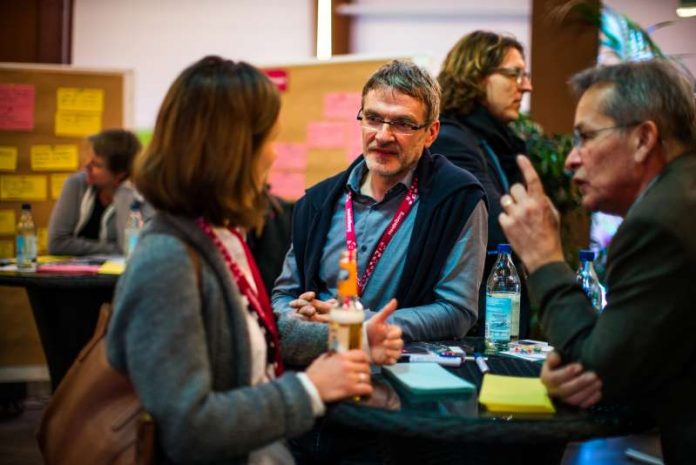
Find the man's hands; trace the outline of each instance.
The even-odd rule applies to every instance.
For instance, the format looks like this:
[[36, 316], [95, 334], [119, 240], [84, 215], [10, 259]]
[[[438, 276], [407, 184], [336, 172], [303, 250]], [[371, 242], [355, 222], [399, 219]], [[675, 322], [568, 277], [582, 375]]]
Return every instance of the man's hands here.
[[518, 156], [517, 161], [524, 178], [527, 188], [519, 184], [514, 184], [510, 190], [510, 194], [502, 196], [500, 201], [503, 211], [499, 216], [499, 221], [505, 234], [515, 251], [523, 262], [530, 273], [534, 271], [547, 263], [564, 260], [562, 249], [559, 229], [560, 223], [559, 214], [545, 193], [539, 177], [528, 158], [523, 156]]
[[561, 367], [561, 356], [556, 352], [551, 352], [548, 356], [542, 368], [541, 377], [541, 381], [545, 385], [549, 395], [556, 397], [569, 404], [583, 408], [587, 408], [597, 403], [601, 398], [601, 394], [602, 382], [594, 372], [584, 371], [582, 365], [578, 363], [572, 363]]
[[301, 294], [297, 299], [293, 300], [289, 303], [290, 307], [296, 310], [296, 314], [310, 321], [320, 322], [325, 323], [329, 323], [329, 312], [332, 307], [336, 305], [336, 300], [332, 299], [325, 301], [317, 300], [315, 292], [309, 291]]
[[384, 364], [388, 365], [396, 363], [401, 354], [401, 350], [403, 346], [402, 332], [401, 328], [395, 325], [387, 323], [386, 320], [397, 308], [397, 299], [393, 299], [366, 323], [366, 328], [372, 361], [377, 364]]

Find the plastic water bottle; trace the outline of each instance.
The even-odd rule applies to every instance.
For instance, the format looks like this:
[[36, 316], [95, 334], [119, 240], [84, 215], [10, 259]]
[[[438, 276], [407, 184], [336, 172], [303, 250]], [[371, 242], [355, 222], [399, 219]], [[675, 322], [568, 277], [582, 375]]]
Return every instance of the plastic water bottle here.
[[141, 209], [141, 202], [135, 200], [130, 206], [130, 210], [125, 229], [126, 251], [126, 258], [128, 259], [131, 255], [137, 244], [140, 233], [143, 227], [143, 221]]
[[35, 271], [37, 260], [37, 240], [35, 224], [32, 216], [30, 204], [26, 203], [22, 205], [20, 217], [17, 227], [16, 246], [16, 263], [18, 270], [25, 271]]
[[485, 334], [487, 346], [494, 347], [499, 350], [506, 350], [510, 341], [519, 339], [519, 323], [521, 286], [519, 277], [511, 256], [512, 250], [510, 244], [499, 244], [497, 248], [498, 256], [487, 282], [486, 293], [486, 307]]
[[579, 259], [580, 263], [577, 271], [576, 278], [577, 281], [589, 298], [593, 306], [599, 311], [603, 310], [604, 292], [603, 288], [600, 283], [593, 264], [595, 257], [594, 251], [588, 249], [579, 251]]

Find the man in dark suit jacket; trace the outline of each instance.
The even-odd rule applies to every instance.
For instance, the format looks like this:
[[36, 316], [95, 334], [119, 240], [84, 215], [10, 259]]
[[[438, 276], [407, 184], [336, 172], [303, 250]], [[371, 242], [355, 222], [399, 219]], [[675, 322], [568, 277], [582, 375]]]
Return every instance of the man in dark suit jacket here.
[[610, 246], [607, 270], [607, 307], [598, 315], [576, 282], [573, 271], [563, 262], [558, 225], [558, 215], [544, 193], [538, 177], [527, 158], [517, 159], [528, 187], [517, 184], [500, 200], [504, 211], [499, 218], [502, 228], [530, 272], [528, 284], [532, 298], [542, 308], [542, 327], [558, 352], [547, 360], [541, 376], [551, 394], [584, 408], [602, 399], [624, 403], [655, 419], [661, 431], [663, 451], [666, 464], [692, 464], [696, 458], [696, 317], [693, 292], [696, 275], [696, 109], [692, 83], [666, 61], [651, 61], [596, 68], [578, 74], [570, 81], [580, 97], [575, 116], [575, 144], [565, 163], [583, 196], [583, 204], [587, 209], [621, 215], [625, 218]]

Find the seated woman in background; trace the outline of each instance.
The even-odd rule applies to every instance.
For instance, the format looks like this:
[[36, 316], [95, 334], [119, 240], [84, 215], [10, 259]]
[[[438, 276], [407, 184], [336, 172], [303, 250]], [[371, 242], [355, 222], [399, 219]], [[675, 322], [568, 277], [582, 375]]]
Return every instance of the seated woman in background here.
[[[115, 293], [114, 311], [107, 336], [108, 358], [112, 366], [128, 375], [145, 409], [155, 418], [162, 463], [215, 463], [288, 464], [294, 462], [284, 440], [308, 431], [324, 410], [324, 403], [371, 392], [369, 358], [376, 363], [395, 363], [403, 344], [400, 328], [384, 322], [397, 305], [394, 300], [364, 326], [369, 354], [361, 350], [321, 355], [327, 348], [328, 326], [285, 316], [277, 321], [257, 268], [243, 233], [261, 222], [266, 211], [264, 181], [276, 156], [274, 143], [279, 131], [280, 96], [268, 77], [250, 65], [208, 56], [183, 71], [170, 88], [160, 109], [152, 140], [144, 156], [136, 162], [133, 182], [157, 211], [141, 235]], [[283, 363], [308, 367], [304, 373], [284, 372]]]
[[60, 255], [123, 254], [125, 247], [124, 231], [131, 203], [140, 198], [132, 184], [128, 181], [134, 159], [142, 147], [134, 133], [120, 129], [109, 129], [89, 137], [88, 159], [84, 170], [69, 177], [64, 184], [60, 196], [51, 213], [48, 235], [48, 248], [50, 254]]

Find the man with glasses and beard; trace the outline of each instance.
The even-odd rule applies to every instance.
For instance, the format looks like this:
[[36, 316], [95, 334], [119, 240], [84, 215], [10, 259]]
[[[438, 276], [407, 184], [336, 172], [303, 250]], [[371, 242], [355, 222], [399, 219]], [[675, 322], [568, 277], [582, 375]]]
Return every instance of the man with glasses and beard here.
[[440, 92], [437, 82], [424, 70], [409, 62], [394, 61], [375, 71], [362, 90], [362, 104], [357, 116], [362, 128], [363, 153], [345, 171], [310, 188], [295, 207], [292, 244], [273, 292], [273, 305], [276, 311], [289, 311], [313, 320], [326, 322], [336, 291], [339, 257], [346, 248], [357, 254], [360, 299], [369, 318], [395, 296], [400, 307], [388, 320], [402, 328], [404, 340], [440, 340], [464, 336], [477, 319], [478, 291], [482, 276], [487, 234], [487, 209], [483, 189], [473, 176], [451, 164], [445, 157], [431, 154], [428, 149], [437, 136], [440, 125], [438, 120]]

